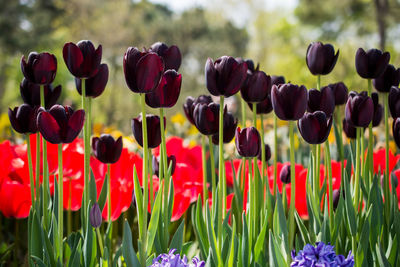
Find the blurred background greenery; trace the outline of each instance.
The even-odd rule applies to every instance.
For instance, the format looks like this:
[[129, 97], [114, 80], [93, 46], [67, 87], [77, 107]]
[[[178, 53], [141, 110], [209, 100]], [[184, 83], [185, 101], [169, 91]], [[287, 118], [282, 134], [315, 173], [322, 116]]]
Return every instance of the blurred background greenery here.
[[[167, 111], [168, 116], [182, 111], [182, 103], [188, 95], [196, 96], [207, 93], [204, 80], [204, 65], [207, 57], [215, 58], [225, 55], [254, 59], [267, 74], [283, 75], [292, 83], [303, 84], [310, 88], [314, 87], [316, 79], [310, 74], [305, 63], [305, 55], [308, 44], [313, 41], [331, 42], [340, 52], [338, 63], [330, 75], [322, 79], [323, 84], [339, 81], [344, 81], [350, 90], [366, 89], [366, 82], [356, 75], [354, 64], [355, 51], [358, 47], [383, 49], [391, 52], [391, 63], [398, 67], [400, 63], [400, 2], [396, 0], [214, 0], [141, 0], [132, 1], [126, 0], [0, 0], [0, 114], [0, 129], [7, 129], [7, 108], [23, 103], [19, 95], [19, 84], [22, 79], [19, 63], [22, 55], [27, 55], [31, 51], [48, 51], [55, 54], [58, 60], [58, 71], [55, 83], [64, 86], [60, 103], [80, 107], [80, 97], [76, 91], [73, 78], [68, 71], [62, 57], [63, 44], [70, 41], [75, 43], [82, 39], [89, 39], [96, 45], [103, 44], [103, 61], [109, 65], [110, 77], [106, 90], [94, 103], [94, 122], [119, 129], [126, 134], [130, 134], [130, 119], [139, 115], [138, 96], [130, 92], [125, 83], [122, 66], [123, 55], [128, 46], [147, 47], [157, 41], [178, 45], [183, 55], [183, 61], [180, 71], [183, 76], [183, 84], [179, 101], [175, 107]], [[181, 123], [182, 118], [174, 116], [173, 123]], [[3, 135], [9, 131], [1, 130]]]

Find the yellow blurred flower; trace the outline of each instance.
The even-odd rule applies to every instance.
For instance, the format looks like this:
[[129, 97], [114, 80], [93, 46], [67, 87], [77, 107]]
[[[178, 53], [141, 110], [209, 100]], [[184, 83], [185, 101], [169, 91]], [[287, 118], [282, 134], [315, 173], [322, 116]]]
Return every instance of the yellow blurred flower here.
[[187, 121], [186, 117], [181, 114], [183, 113], [177, 113], [171, 117], [171, 122], [174, 123], [181, 125], [182, 125]]
[[335, 142], [335, 136], [334, 131], [331, 131], [328, 137], [328, 140], [330, 144], [336, 143]]

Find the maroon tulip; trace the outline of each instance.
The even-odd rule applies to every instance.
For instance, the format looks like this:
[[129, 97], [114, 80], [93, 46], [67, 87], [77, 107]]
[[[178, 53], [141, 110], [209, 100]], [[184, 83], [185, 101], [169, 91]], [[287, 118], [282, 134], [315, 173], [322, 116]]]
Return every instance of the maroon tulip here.
[[[160, 121], [160, 117], [155, 115], [149, 114], [147, 114], [146, 117], [147, 127], [148, 147], [151, 148], [155, 148], [159, 146], [161, 142], [161, 134]], [[133, 118], [131, 124], [133, 134], [135, 138], [139, 145], [143, 147], [142, 126], [142, 115], [140, 115], [136, 118]], [[166, 122], [165, 116], [164, 119], [164, 126]]]
[[346, 104], [345, 111], [345, 118], [349, 124], [355, 127], [367, 127], [372, 120], [373, 116], [373, 110], [374, 106], [373, 101], [370, 96], [369, 98], [366, 91], [360, 93], [350, 92], [348, 100]]
[[239, 91], [246, 79], [247, 69], [247, 64], [243, 62], [244, 63], [238, 63], [233, 57], [223, 56], [214, 62], [209, 57], [205, 66], [205, 70], [206, 84], [207, 88], [212, 95], [217, 96], [223, 95], [227, 97], [231, 96], [235, 94]]
[[[169, 156], [167, 158], [168, 169], [171, 164], [171, 175], [173, 175], [176, 167], [176, 157], [173, 155]], [[158, 178], [159, 175], [159, 159], [155, 156], [153, 156], [152, 160], [152, 164], [153, 172]]]
[[287, 164], [282, 167], [280, 174], [280, 179], [283, 184], [290, 184], [291, 182], [291, 175], [290, 164]]
[[[267, 144], [265, 144], [265, 162], [269, 163], [267, 162], [270, 160], [271, 156], [271, 149], [269, 145]], [[262, 160], [262, 154], [261, 149], [260, 147], [260, 151], [257, 157], [258, 157], [259, 160]]]
[[145, 95], [145, 100], [147, 105], [153, 108], [161, 108], [163, 107], [168, 108], [173, 107], [176, 103], [179, 97], [181, 86], [182, 79], [181, 74], [179, 74], [174, 70], [170, 69], [165, 72], [164, 73], [160, 83], [155, 90]]
[[149, 93], [155, 90], [159, 84], [163, 73], [164, 69], [162, 58], [155, 53], [146, 51], [141, 52], [135, 47], [129, 47], [124, 55], [123, 61], [125, 78], [127, 84], [130, 90], [136, 93]]
[[375, 49], [371, 49], [365, 52], [361, 47], [357, 51], [355, 58], [355, 63], [357, 72], [362, 78], [369, 79], [374, 79], [379, 77], [384, 72], [388, 65], [390, 58], [389, 52], [382, 53], [382, 51]]
[[90, 210], [89, 216], [89, 220], [92, 227], [97, 228], [101, 226], [102, 220], [102, 216], [100, 208], [97, 202], [95, 202], [92, 206]]
[[278, 118], [282, 120], [296, 120], [300, 119], [303, 115], [307, 107], [307, 89], [304, 85], [299, 86], [288, 83], [289, 84], [282, 84], [278, 86], [274, 85], [272, 87], [271, 96], [271, 100], [273, 108]]
[[396, 118], [393, 123], [392, 129], [393, 131], [393, 137], [398, 148], [399, 147], [400, 149], [400, 118]]
[[[256, 114], [266, 114], [270, 113], [273, 109], [271, 100], [271, 96], [269, 94], [266, 99], [263, 100], [263, 101], [256, 104]], [[253, 105], [252, 103], [248, 103], [249, 106], [252, 111], [253, 111]]]
[[378, 93], [374, 92], [371, 95], [371, 97], [373, 101], [374, 106], [374, 110], [372, 122], [372, 126], [375, 127], [379, 126], [383, 116], [383, 107], [380, 103], [379, 105], [379, 98]]
[[307, 110], [308, 112], [323, 111], [327, 116], [331, 116], [333, 113], [335, 106], [335, 99], [331, 88], [326, 86], [327, 87], [322, 87], [320, 91], [316, 89], [312, 89], [308, 91], [308, 97]]
[[[341, 193], [339, 189], [336, 189], [332, 191], [333, 205], [333, 209], [336, 210], [338, 206], [340, 198], [340, 195]], [[343, 191], [342, 191], [343, 193], [345, 192]]]
[[[95, 98], [101, 95], [103, 92], [107, 84], [109, 76], [109, 70], [107, 64], [101, 64], [97, 73], [92, 77], [84, 80], [85, 84], [85, 96]], [[81, 86], [82, 82], [82, 79], [76, 78], [75, 77], [75, 82], [77, 90], [80, 95], [82, 95], [82, 90]]]
[[261, 139], [260, 135], [258, 131], [255, 127], [251, 127], [245, 128], [241, 130], [239, 126], [236, 130], [235, 139], [236, 147], [239, 154], [243, 157], [249, 158], [251, 157], [255, 157], [260, 153], [261, 143]]
[[373, 84], [376, 90], [380, 92], [384, 92], [388, 93], [390, 90], [392, 86], [398, 86], [400, 82], [400, 69], [396, 69], [393, 65], [389, 64], [383, 74], [381, 75], [377, 78], [373, 80]]
[[119, 137], [116, 141], [111, 135], [107, 134], [103, 134], [99, 137], [93, 137], [92, 140], [92, 146], [93, 152], [95, 156], [100, 162], [108, 164], [116, 163], [119, 159], [122, 151], [123, 146], [122, 137]]
[[239, 57], [234, 59], [240, 64], [242, 63], [246, 63], [247, 67], [247, 71], [248, 75], [250, 72], [250, 74], [254, 72], [259, 70], [259, 64], [257, 64], [256, 68], [255, 65], [253, 61], [254, 60], [248, 59], [244, 59]]
[[271, 81], [272, 85], [278, 85], [283, 84], [285, 83], [285, 79], [284, 76], [280, 76], [272, 75], [271, 77]]
[[77, 78], [86, 79], [92, 77], [97, 73], [99, 69], [102, 56], [102, 47], [100, 44], [96, 50], [91, 41], [87, 40], [82, 40], [75, 44], [71, 42], [65, 44], [63, 48], [63, 57], [66, 65], [71, 74]]
[[74, 112], [72, 108], [69, 106], [54, 105], [49, 111], [44, 111], [40, 112], [37, 118], [37, 122], [38, 128], [43, 137], [49, 142], [53, 144], [66, 143], [71, 143], [79, 134], [82, 129], [84, 123], [85, 115], [84, 110], [78, 110]]
[[[34, 106], [40, 106], [40, 90], [41, 86], [37, 84], [33, 83], [28, 80], [24, 78], [20, 85], [20, 93], [23, 100], [27, 104]], [[61, 94], [61, 88], [62, 90], [61, 84], [54, 88], [51, 84], [47, 84], [49, 85], [44, 85], [44, 96], [45, 108], [48, 109], [52, 107], [57, 101]]]
[[334, 97], [336, 106], [345, 104], [347, 102], [348, 96], [348, 90], [346, 86], [343, 82], [339, 82], [334, 84], [329, 84], [328, 87], [330, 87], [332, 90]]
[[193, 113], [193, 117], [195, 125], [199, 132], [205, 135], [213, 135], [218, 133], [219, 129], [219, 111], [220, 107], [219, 104], [213, 103], [208, 104], [200, 103], [195, 106]]
[[256, 71], [250, 74], [247, 74], [247, 78], [240, 90], [241, 91], [241, 95], [244, 100], [249, 103], [256, 103], [261, 102], [267, 98], [271, 91], [271, 76], [267, 75], [262, 71]]
[[43, 53], [31, 52], [28, 57], [28, 61], [25, 60], [25, 56], [22, 56], [21, 61], [21, 69], [24, 75], [24, 77], [33, 83], [41, 85], [47, 85], [53, 82], [56, 75], [57, 67], [57, 61], [56, 57], [52, 54], [45, 52]]
[[310, 144], [320, 144], [324, 143], [327, 139], [329, 135], [331, 129], [332, 123], [332, 117], [327, 117], [323, 111], [316, 111], [312, 113], [306, 113], [297, 123], [299, 131], [301, 135], [306, 142]]
[[201, 103], [207, 104], [207, 105], [213, 102], [211, 96], [205, 95], [200, 95], [198, 98], [194, 99], [194, 98], [190, 96], [186, 98], [184, 105], [183, 103], [183, 108], [186, 116], [190, 123], [194, 125], [193, 112], [196, 105], [196, 104]]
[[348, 138], [351, 139], [356, 139], [357, 137], [357, 128], [349, 124], [346, 120], [347, 119], [343, 119], [342, 126], [343, 126], [343, 130]]
[[334, 47], [330, 44], [324, 44], [320, 42], [312, 42], [308, 47], [306, 57], [306, 62], [308, 67], [310, 71], [313, 75], [326, 75], [330, 73], [333, 69], [337, 61], [339, 54], [339, 50], [335, 53]]
[[[231, 142], [235, 134], [238, 123], [238, 119], [234, 118], [233, 114], [229, 112], [225, 112], [224, 114], [223, 127], [223, 143], [227, 143]], [[220, 144], [219, 143], [219, 134], [217, 133], [212, 136], [212, 142], [216, 145]]]
[[153, 52], [159, 55], [163, 60], [165, 66], [165, 70], [174, 69], [172, 70], [178, 71], [181, 64], [182, 58], [179, 48], [175, 45], [168, 47], [165, 43], [157, 42], [150, 47], [149, 51]]
[[11, 125], [16, 132], [23, 134], [31, 133], [35, 133], [38, 131], [36, 122], [36, 118], [39, 111], [39, 106], [33, 107], [27, 104], [22, 104], [22, 105], [13, 109], [8, 108], [8, 114]]
[[400, 117], [400, 88], [396, 87], [393, 86], [390, 91], [389, 96], [389, 108], [393, 119]]

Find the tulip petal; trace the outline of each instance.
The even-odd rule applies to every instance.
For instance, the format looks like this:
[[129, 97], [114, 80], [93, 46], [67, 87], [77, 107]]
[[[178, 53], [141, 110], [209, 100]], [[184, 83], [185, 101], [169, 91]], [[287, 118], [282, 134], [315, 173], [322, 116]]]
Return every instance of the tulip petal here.
[[84, 59], [81, 51], [78, 46], [71, 42], [64, 44], [63, 51], [63, 57], [69, 71], [75, 76], [80, 77], [81, 75], [80, 67], [83, 62]]
[[182, 59], [181, 53], [179, 49], [176, 45], [171, 45], [165, 52], [163, 56], [164, 61], [166, 70], [170, 69], [174, 69], [177, 72], [181, 64], [181, 57]]
[[60, 131], [61, 129], [55, 118], [48, 112], [44, 111], [43, 111], [39, 113], [37, 120], [38, 128], [43, 137], [44, 138], [49, 142], [53, 144], [58, 144], [62, 142], [61, 136], [60, 135]]
[[153, 53], [149, 53], [139, 59], [136, 68], [136, 76], [137, 86], [138, 90], [142, 93], [148, 93], [153, 91], [158, 85], [162, 76], [162, 73], [164, 69], [162, 60], [157, 54]]
[[218, 88], [216, 80], [217, 74], [214, 64], [211, 58], [208, 58], [206, 62], [205, 68], [205, 72], [206, 86], [210, 93], [215, 96], [219, 96], [220, 94], [220, 92]]
[[82, 129], [84, 122], [85, 118], [85, 114], [84, 110], [81, 109], [74, 112], [68, 121], [68, 125], [67, 130], [65, 134], [63, 142], [66, 143], [71, 143], [79, 134]]

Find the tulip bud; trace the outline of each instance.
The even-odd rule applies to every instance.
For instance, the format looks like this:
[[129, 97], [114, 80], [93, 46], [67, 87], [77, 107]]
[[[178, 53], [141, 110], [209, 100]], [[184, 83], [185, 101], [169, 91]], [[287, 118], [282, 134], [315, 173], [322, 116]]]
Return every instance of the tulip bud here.
[[86, 79], [92, 77], [97, 74], [99, 69], [102, 56], [102, 47], [100, 44], [96, 50], [91, 41], [87, 40], [82, 40], [75, 44], [71, 42], [65, 44], [63, 48], [63, 57], [66, 65], [71, 74], [77, 78], [82, 79]]
[[290, 184], [291, 182], [291, 175], [290, 164], [287, 164], [282, 167], [280, 174], [280, 179], [282, 183], [286, 184]]
[[[90, 78], [84, 80], [85, 84], [85, 96], [95, 98], [101, 95], [103, 92], [105, 88], [108, 81], [109, 75], [109, 70], [107, 64], [101, 64], [99, 67], [98, 71], [95, 75]], [[82, 80], [83, 79], [75, 78], [75, 82], [77, 90], [80, 95], [82, 95], [82, 90], [81, 86]]]
[[[266, 114], [270, 113], [273, 109], [271, 100], [271, 96], [269, 94], [263, 101], [256, 104], [256, 114]], [[253, 112], [253, 105], [252, 103], [248, 103], [248, 105]]]
[[285, 83], [285, 79], [284, 76], [280, 76], [272, 75], [271, 77], [271, 81], [272, 85], [277, 85], [277, 86], [281, 84], [284, 84]]
[[116, 141], [111, 135], [107, 134], [103, 134], [99, 137], [93, 137], [92, 140], [92, 146], [93, 152], [96, 158], [103, 163], [109, 164], [114, 163], [115, 163], [119, 160], [122, 150], [123, 146], [122, 137], [119, 137]]
[[322, 87], [320, 91], [316, 89], [312, 89], [308, 91], [308, 102], [307, 111], [310, 112], [319, 111], [323, 111], [327, 116], [331, 116], [333, 113], [335, 106], [335, 99], [331, 88], [326, 86], [327, 87]]
[[[41, 106], [40, 99], [40, 91], [41, 86], [37, 84], [33, 83], [28, 80], [24, 78], [20, 85], [20, 93], [23, 100], [27, 104], [34, 106]], [[44, 85], [44, 96], [45, 108], [48, 109], [52, 107], [57, 101], [60, 96], [61, 92], [61, 84], [54, 88], [51, 84], [47, 84], [49, 85]]]
[[396, 69], [393, 65], [389, 64], [384, 72], [377, 78], [373, 80], [373, 84], [376, 90], [380, 92], [388, 93], [390, 90], [392, 86], [398, 86], [400, 82], [400, 69]]
[[27, 104], [22, 104], [21, 106], [17, 107], [16, 106], [13, 110], [9, 108], [8, 110], [8, 114], [10, 121], [11, 125], [16, 132], [23, 134], [31, 133], [35, 133], [38, 131], [36, 122], [36, 118], [39, 111], [39, 107], [33, 107]]
[[236, 130], [235, 138], [235, 142], [238, 153], [243, 157], [249, 158], [251, 157], [255, 157], [259, 154], [261, 146], [261, 138], [259, 133], [255, 127], [251, 127], [245, 128], [241, 130], [239, 126]]
[[52, 54], [46, 52], [44, 53], [31, 52], [28, 57], [28, 61], [25, 60], [25, 56], [22, 56], [21, 61], [21, 69], [23, 73], [25, 78], [29, 80], [30, 82], [41, 85], [47, 85], [53, 82], [56, 75], [57, 67], [57, 61], [56, 57]]
[[265, 100], [270, 93], [272, 84], [271, 83], [271, 76], [267, 75], [262, 71], [256, 71], [250, 74], [247, 74], [247, 78], [240, 90], [242, 98], [247, 102], [254, 103], [263, 102], [261, 101]]
[[371, 95], [371, 97], [373, 101], [374, 109], [372, 122], [372, 126], [375, 127], [379, 126], [383, 116], [383, 107], [380, 103], [379, 105], [379, 98], [378, 93], [374, 92]]
[[[176, 167], [176, 157], [173, 155], [167, 157], [167, 161], [168, 167], [167, 167], [168, 169], [171, 164], [171, 175], [173, 175]], [[157, 157], [153, 156], [152, 161], [152, 166], [153, 172], [158, 178], [159, 174], [159, 160]]]
[[181, 86], [182, 79], [181, 78], [181, 74], [179, 74], [174, 70], [169, 70], [165, 71], [160, 83], [155, 90], [145, 95], [145, 100], [147, 105], [153, 108], [159, 108], [163, 107], [168, 108], [173, 107], [176, 103], [179, 97]]
[[243, 62], [244, 63], [238, 63], [233, 57], [223, 56], [214, 62], [209, 57], [205, 66], [205, 70], [206, 84], [207, 88], [212, 95], [217, 96], [223, 95], [227, 97], [231, 96], [235, 94], [239, 91], [246, 79], [247, 71], [247, 64]]
[[178, 71], [181, 64], [182, 58], [181, 53], [179, 49], [176, 45], [173, 45], [169, 47], [164, 43], [160, 42], [156, 42], [150, 47], [149, 51], [157, 53], [163, 60], [165, 66], [165, 70], [174, 69], [172, 70]]
[[159, 84], [164, 70], [163, 62], [161, 58], [156, 53], [145, 51], [141, 52], [135, 47], [129, 47], [125, 53], [123, 61], [125, 80], [130, 90], [136, 93], [147, 93], [151, 92], [155, 90]]
[[382, 53], [382, 51], [375, 49], [371, 49], [365, 52], [361, 47], [357, 51], [355, 58], [355, 63], [357, 72], [362, 78], [369, 79], [374, 79], [379, 77], [384, 72], [388, 65], [390, 58], [389, 52]]
[[389, 108], [392, 118], [394, 119], [398, 117], [400, 117], [400, 88], [396, 87], [393, 86], [390, 91], [389, 96]]
[[244, 59], [239, 57], [234, 59], [240, 64], [244, 62], [245, 64], [246, 62], [247, 68], [247, 73], [251, 73], [250, 74], [254, 72], [259, 70], [259, 64], [257, 64], [256, 68], [255, 65], [253, 61], [254, 60], [248, 59]]
[[[150, 114], [147, 114], [146, 117], [147, 127], [148, 147], [151, 148], [155, 148], [159, 146], [161, 142], [161, 135], [160, 120], [159, 116], [154, 115]], [[131, 124], [133, 134], [135, 138], [139, 145], [143, 147], [142, 126], [142, 115], [140, 114], [137, 118], [133, 118]], [[164, 119], [164, 126], [166, 122], [165, 116]]]
[[343, 130], [348, 138], [351, 139], [356, 139], [357, 137], [357, 131], [356, 133], [357, 128], [349, 124], [346, 120], [347, 119], [343, 119], [342, 126], [343, 126]]
[[310, 144], [320, 144], [324, 143], [327, 139], [329, 135], [331, 129], [332, 123], [332, 118], [327, 116], [323, 111], [316, 111], [313, 113], [306, 113], [297, 123], [299, 131], [301, 135], [306, 142]]
[[200, 95], [199, 97], [195, 99], [192, 97], [191, 96], [187, 97], [185, 103], [183, 104], [183, 108], [186, 116], [190, 123], [194, 125], [193, 112], [196, 105], [196, 104], [201, 103], [207, 104], [207, 105], [213, 102], [211, 96], [205, 95]]
[[96, 228], [100, 227], [102, 222], [102, 218], [101, 211], [97, 202], [93, 204], [90, 210], [89, 218], [91, 226], [95, 228]]
[[324, 44], [320, 42], [312, 42], [308, 47], [306, 57], [306, 62], [308, 67], [310, 71], [313, 75], [326, 75], [330, 73], [333, 69], [337, 61], [339, 54], [339, 50], [335, 53], [334, 47], [330, 44]]
[[193, 117], [195, 124], [196, 128], [200, 131], [199, 132], [205, 135], [210, 135], [217, 134], [219, 130], [219, 111], [220, 107], [219, 104], [214, 103], [206, 104], [205, 104], [200, 103], [195, 106], [193, 113]]
[[349, 124], [355, 127], [367, 127], [372, 120], [373, 116], [373, 110], [374, 106], [371, 97], [368, 97], [367, 92], [364, 91], [360, 93], [357, 93], [353, 91], [349, 95], [348, 101], [347, 101], [345, 109], [345, 118]]
[[[339, 189], [335, 189], [335, 191], [334, 189], [332, 193], [333, 205], [333, 209], [336, 210], [338, 206], [340, 198], [340, 195], [341, 193]], [[344, 198], [344, 193], [343, 196]]]
[[[238, 119], [237, 118], [235, 119], [232, 113], [228, 112], [224, 112], [223, 129], [223, 143], [227, 143], [231, 142], [235, 134], [238, 123]], [[219, 134], [217, 133], [212, 136], [212, 142], [216, 145], [220, 144], [219, 143]]]
[[398, 148], [400, 148], [400, 118], [396, 118], [393, 123], [392, 128], [393, 133], [393, 137]]
[[53, 144], [67, 143], [71, 143], [79, 134], [82, 129], [84, 123], [85, 117], [85, 113], [83, 109], [75, 111], [69, 106], [54, 105], [49, 111], [42, 111], [38, 114], [37, 119], [37, 125], [39, 130], [43, 137], [49, 142]]
[[[265, 144], [265, 162], [269, 163], [267, 162], [270, 160], [271, 156], [271, 149], [269, 145], [267, 144]], [[260, 151], [257, 157], [258, 157], [259, 160], [262, 160], [262, 152], [260, 147]]]
[[284, 120], [296, 120], [300, 119], [303, 115], [306, 109], [307, 105], [307, 89], [304, 85], [299, 86], [288, 83], [289, 84], [282, 84], [278, 86], [273, 85], [271, 94], [271, 98], [272, 104], [274, 111], [279, 119]]
[[335, 104], [336, 106], [345, 104], [347, 100], [348, 96], [348, 90], [346, 86], [343, 82], [339, 82], [334, 84], [329, 84], [328, 87], [330, 87], [332, 90], [333, 96], [334, 94]]

